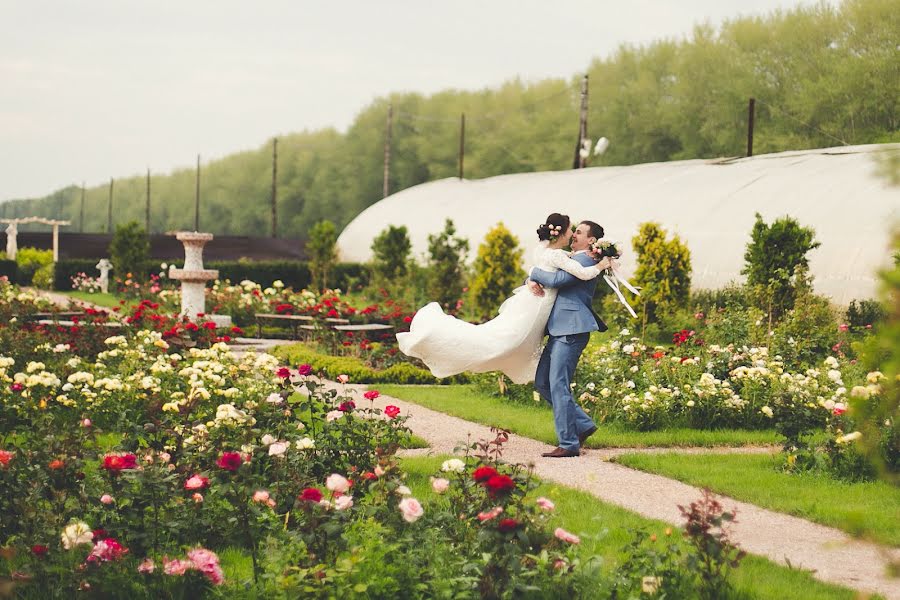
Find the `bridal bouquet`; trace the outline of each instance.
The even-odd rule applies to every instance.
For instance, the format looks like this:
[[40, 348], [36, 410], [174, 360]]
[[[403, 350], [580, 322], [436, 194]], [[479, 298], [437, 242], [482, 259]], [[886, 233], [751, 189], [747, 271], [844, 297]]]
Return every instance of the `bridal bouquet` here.
[[640, 295], [639, 290], [633, 286], [619, 273], [617, 264], [615, 260], [621, 258], [621, 252], [618, 247], [616, 242], [603, 239], [599, 239], [592, 243], [587, 251], [594, 259], [599, 261], [605, 257], [611, 258], [611, 263], [609, 267], [602, 276], [603, 278], [612, 289], [619, 300], [633, 317], [636, 318], [636, 314], [623, 295], [620, 289], [620, 285], [636, 295]]
[[607, 257], [614, 259], [620, 258], [621, 254], [616, 242], [603, 239], [599, 239], [592, 243], [587, 251], [592, 256], [597, 260]]

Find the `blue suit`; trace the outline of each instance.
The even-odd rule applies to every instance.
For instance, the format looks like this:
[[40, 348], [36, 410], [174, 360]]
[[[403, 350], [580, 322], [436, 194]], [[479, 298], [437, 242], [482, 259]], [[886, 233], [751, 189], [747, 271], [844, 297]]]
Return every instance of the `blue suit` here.
[[[547, 288], [558, 288], [558, 294], [548, 320], [547, 328], [549, 340], [539, 362], [535, 377], [535, 388], [552, 407], [559, 448], [576, 453], [580, 449], [579, 436], [595, 428], [595, 424], [574, 400], [571, 390], [571, 384], [578, 361], [589, 340], [591, 331], [604, 331], [608, 328], [591, 307], [592, 298], [597, 285], [597, 278], [585, 281], [561, 270], [553, 273], [535, 268], [529, 278]], [[579, 253], [571, 257], [585, 267], [598, 263], [585, 253]]]

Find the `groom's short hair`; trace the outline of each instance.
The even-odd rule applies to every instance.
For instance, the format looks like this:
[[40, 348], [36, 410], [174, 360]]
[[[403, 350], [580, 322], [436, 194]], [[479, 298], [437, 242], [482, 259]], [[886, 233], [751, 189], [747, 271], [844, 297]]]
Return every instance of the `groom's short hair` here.
[[603, 238], [604, 234], [604, 229], [598, 224], [592, 221], [584, 220], [580, 223], [588, 226], [590, 230], [590, 236], [599, 239]]

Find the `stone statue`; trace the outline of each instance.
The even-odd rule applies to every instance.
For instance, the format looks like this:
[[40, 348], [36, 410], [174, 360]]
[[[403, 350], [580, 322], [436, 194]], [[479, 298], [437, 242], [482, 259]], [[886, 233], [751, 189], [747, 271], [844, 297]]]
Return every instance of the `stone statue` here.
[[109, 279], [109, 272], [112, 268], [112, 265], [108, 259], [102, 258], [95, 267], [100, 270], [100, 276], [99, 281], [102, 293], [108, 293]]
[[17, 253], [17, 224], [14, 222], [10, 222], [6, 230], [7, 237], [6, 250], [6, 255], [9, 260], [15, 260]]

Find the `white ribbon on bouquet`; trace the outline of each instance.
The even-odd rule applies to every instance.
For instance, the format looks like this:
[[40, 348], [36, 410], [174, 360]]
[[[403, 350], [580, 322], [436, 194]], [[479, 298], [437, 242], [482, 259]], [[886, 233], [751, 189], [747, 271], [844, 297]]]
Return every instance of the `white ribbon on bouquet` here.
[[603, 276], [603, 278], [612, 289], [620, 301], [626, 308], [633, 318], [638, 317], [623, 295], [620, 289], [620, 284], [634, 294], [640, 296], [638, 289], [632, 286], [627, 280], [618, 270], [618, 263], [613, 259], [611, 259], [609, 268]]

